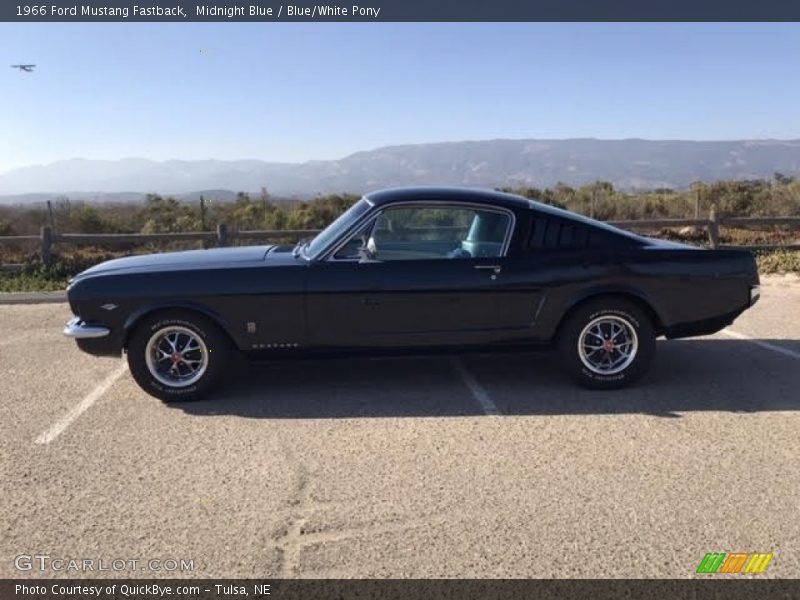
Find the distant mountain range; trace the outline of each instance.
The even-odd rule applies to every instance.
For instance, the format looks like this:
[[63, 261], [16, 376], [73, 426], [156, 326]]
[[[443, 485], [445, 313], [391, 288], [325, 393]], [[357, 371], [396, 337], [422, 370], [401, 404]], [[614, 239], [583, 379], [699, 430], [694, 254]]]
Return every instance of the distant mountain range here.
[[576, 186], [602, 179], [624, 189], [683, 188], [698, 180], [769, 178], [776, 172], [800, 177], [800, 140], [680, 141], [569, 139], [565, 140], [506, 140], [472, 141], [394, 146], [356, 153], [339, 160], [279, 163], [250, 160], [152, 161], [135, 157], [115, 161], [74, 159], [14, 169], [0, 174], [0, 195], [4, 201], [33, 201], [57, 194], [108, 201], [135, 199], [148, 192], [196, 197], [202, 189], [218, 197], [234, 196], [237, 191], [258, 192], [264, 186], [274, 195], [306, 197], [329, 192], [359, 192], [399, 185], [430, 184], [462, 185], [488, 187], [529, 185], [543, 187], [562, 182]]

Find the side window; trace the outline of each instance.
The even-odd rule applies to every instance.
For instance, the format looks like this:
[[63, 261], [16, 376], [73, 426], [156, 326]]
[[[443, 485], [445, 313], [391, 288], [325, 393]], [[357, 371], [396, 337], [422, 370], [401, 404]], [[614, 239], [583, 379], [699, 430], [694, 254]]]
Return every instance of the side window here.
[[501, 256], [511, 220], [507, 213], [457, 206], [403, 206], [385, 209], [378, 217], [367, 245], [373, 257], [378, 260], [463, 259]]

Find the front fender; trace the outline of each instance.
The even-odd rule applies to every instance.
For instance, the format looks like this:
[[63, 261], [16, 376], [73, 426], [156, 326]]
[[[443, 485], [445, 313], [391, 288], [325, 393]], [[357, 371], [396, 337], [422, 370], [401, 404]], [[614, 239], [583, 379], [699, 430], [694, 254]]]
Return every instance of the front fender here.
[[217, 325], [233, 340], [235, 340], [232, 330], [228, 322], [222, 315], [201, 303], [190, 301], [156, 301], [139, 307], [129, 314], [124, 323], [123, 328], [123, 348], [127, 349], [128, 341], [131, 333], [141, 319], [148, 315], [161, 310], [185, 310], [200, 313], [209, 319]]

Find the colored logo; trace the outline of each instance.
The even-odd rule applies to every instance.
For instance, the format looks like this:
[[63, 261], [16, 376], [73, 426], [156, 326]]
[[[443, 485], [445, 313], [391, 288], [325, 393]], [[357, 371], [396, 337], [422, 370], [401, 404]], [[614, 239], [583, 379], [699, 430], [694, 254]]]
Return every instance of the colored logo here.
[[707, 553], [705, 555], [697, 568], [696, 573], [710, 574], [725, 573], [735, 573], [750, 574], [763, 573], [773, 557], [773, 553]]

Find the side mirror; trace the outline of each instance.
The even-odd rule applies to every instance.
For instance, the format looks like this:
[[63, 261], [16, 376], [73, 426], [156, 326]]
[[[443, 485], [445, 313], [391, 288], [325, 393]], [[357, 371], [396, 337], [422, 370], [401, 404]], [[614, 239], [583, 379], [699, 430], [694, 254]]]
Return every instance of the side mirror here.
[[375, 255], [369, 251], [365, 246], [359, 250], [359, 263], [379, 262], [375, 259]]
[[371, 262], [377, 262], [377, 252], [375, 243], [374, 238], [370, 237], [366, 244], [361, 248], [359, 250], [360, 263]]

